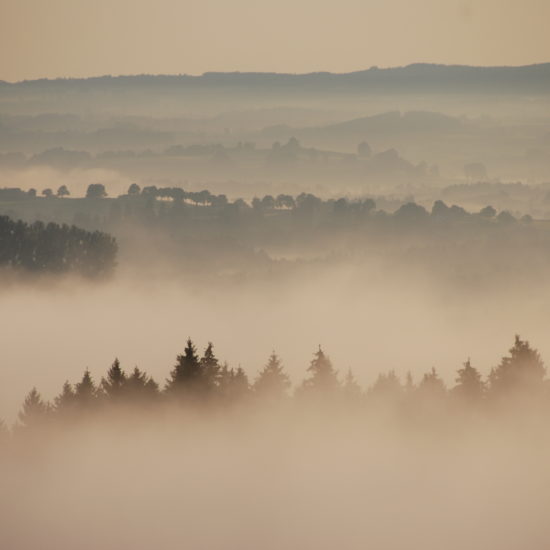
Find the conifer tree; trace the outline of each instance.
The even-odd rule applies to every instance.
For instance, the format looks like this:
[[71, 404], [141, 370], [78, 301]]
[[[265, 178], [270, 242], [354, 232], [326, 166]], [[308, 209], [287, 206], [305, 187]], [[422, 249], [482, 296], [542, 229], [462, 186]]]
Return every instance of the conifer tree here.
[[226, 402], [234, 402], [245, 398], [249, 392], [250, 388], [248, 378], [243, 369], [239, 366], [236, 370], [228, 367], [227, 363], [224, 363], [220, 371], [219, 382], [219, 394], [221, 399]]
[[165, 388], [167, 393], [181, 395], [189, 395], [196, 392], [200, 382], [201, 368], [199, 358], [197, 354], [196, 349], [189, 337], [183, 354], [177, 356], [177, 360], [176, 364], [171, 372]]
[[288, 376], [285, 372], [280, 360], [276, 353], [272, 352], [267, 363], [261, 371], [253, 385], [253, 389], [255, 393], [263, 398], [275, 399], [279, 399], [284, 397], [291, 384]]
[[221, 398], [225, 399], [227, 398], [231, 382], [232, 374], [232, 369], [230, 370], [227, 362], [224, 362], [222, 366], [219, 371], [218, 382], [218, 391]]
[[387, 374], [383, 373], [379, 374], [375, 382], [369, 392], [370, 395], [382, 398], [393, 397], [400, 395], [403, 389], [399, 379], [393, 370], [390, 370]]
[[439, 376], [435, 368], [432, 368], [429, 372], [425, 373], [417, 389], [417, 391], [423, 398], [428, 400], [434, 398], [439, 399], [445, 396], [446, 392], [446, 388], [444, 382]]
[[301, 391], [327, 394], [332, 393], [338, 390], [340, 386], [337, 376], [337, 372], [335, 371], [329, 358], [325, 355], [320, 345], [307, 370], [311, 375], [302, 383]]
[[521, 340], [520, 336], [516, 335], [514, 345], [509, 351], [509, 356], [503, 357], [499, 365], [491, 370], [489, 377], [489, 387], [491, 395], [499, 395], [515, 393], [528, 393], [539, 392], [543, 387], [543, 381], [545, 374], [545, 368], [543, 363], [537, 350], [531, 348], [528, 341]]
[[136, 366], [131, 374], [126, 381], [129, 399], [133, 401], [154, 400], [158, 395], [159, 391], [158, 384], [150, 377]]
[[343, 385], [343, 393], [345, 398], [349, 400], [358, 400], [361, 396], [362, 392], [361, 388], [356, 380], [351, 368], [349, 368]]
[[89, 369], [86, 369], [80, 382], [75, 385], [75, 402], [79, 408], [86, 409], [93, 407], [95, 405], [98, 392], [90, 373]]
[[470, 402], [476, 402], [481, 400], [485, 393], [485, 385], [478, 370], [471, 365], [470, 359], [468, 359], [458, 371], [458, 375], [456, 379], [456, 385], [452, 390], [453, 395]]
[[67, 381], [65, 381], [61, 392], [54, 400], [54, 410], [59, 413], [62, 414], [66, 413], [73, 409], [76, 403], [76, 398], [75, 393], [71, 384]]
[[213, 351], [213, 344], [209, 342], [203, 356], [200, 360], [200, 370], [201, 368], [200, 376], [202, 380], [202, 389], [208, 394], [212, 394], [216, 391], [217, 387], [220, 368], [218, 360]]
[[33, 388], [27, 395], [25, 399], [21, 410], [17, 416], [22, 427], [27, 428], [34, 428], [42, 425], [49, 415], [50, 410], [49, 405], [45, 402], [43, 400], [36, 388]]
[[236, 400], [240, 400], [247, 396], [250, 388], [248, 377], [243, 369], [239, 366], [234, 373], [232, 377], [231, 390], [232, 398]]
[[124, 394], [126, 387], [127, 377], [120, 365], [118, 358], [116, 358], [107, 373], [107, 377], [101, 379], [101, 387], [106, 397], [112, 401], [120, 401]]

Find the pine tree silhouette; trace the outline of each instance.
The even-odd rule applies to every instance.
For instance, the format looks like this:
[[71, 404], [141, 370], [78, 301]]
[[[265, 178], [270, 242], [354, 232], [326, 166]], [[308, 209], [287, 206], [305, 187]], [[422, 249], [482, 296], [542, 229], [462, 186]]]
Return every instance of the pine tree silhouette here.
[[116, 358], [107, 373], [107, 377], [101, 379], [101, 388], [107, 398], [113, 402], [120, 401], [124, 396], [127, 384], [127, 377], [120, 365], [118, 358]]
[[[379, 374], [375, 382], [369, 390], [369, 394], [377, 398], [392, 398], [401, 395], [403, 388], [399, 379], [393, 370], [391, 370], [387, 373], [383, 373]], [[411, 382], [412, 384], [412, 377]]]
[[213, 349], [213, 344], [209, 342], [203, 356], [200, 360], [200, 367], [201, 371], [200, 374], [202, 390], [206, 395], [213, 395], [217, 390], [220, 367], [218, 360], [215, 355]]
[[318, 350], [315, 354], [307, 370], [311, 375], [304, 381], [301, 387], [301, 392], [311, 393], [326, 394], [334, 393], [341, 388], [335, 371], [329, 358], [325, 355], [320, 345]]
[[253, 389], [255, 394], [263, 398], [274, 399], [280, 399], [286, 396], [287, 391], [291, 385], [289, 377], [285, 372], [280, 360], [276, 353], [273, 351], [268, 360], [268, 362], [260, 372], [253, 385]]
[[180, 396], [188, 396], [197, 395], [201, 380], [201, 367], [198, 355], [191, 339], [189, 338], [183, 354], [177, 356], [177, 362], [170, 374], [170, 378], [167, 381], [165, 391], [170, 394]]
[[23, 428], [36, 428], [42, 426], [49, 415], [50, 409], [49, 405], [45, 402], [35, 387], [28, 394], [25, 399], [21, 410], [18, 415], [18, 417], [20, 424]]
[[349, 368], [342, 388], [345, 399], [352, 402], [357, 400], [362, 397], [362, 392], [361, 388], [356, 379], [351, 368]]
[[456, 379], [456, 385], [452, 390], [453, 395], [470, 402], [478, 402], [482, 400], [485, 394], [485, 384], [482, 379], [481, 374], [472, 366], [469, 358], [458, 371], [458, 375]]
[[136, 366], [129, 377], [127, 378], [126, 382], [128, 397], [132, 402], [138, 402], [148, 401], [152, 402], [156, 400], [159, 394], [159, 388], [157, 383], [150, 377]]
[[89, 369], [86, 369], [80, 382], [75, 385], [75, 402], [79, 409], [88, 409], [92, 408], [96, 405], [98, 394], [98, 392], [90, 373]]
[[71, 384], [67, 381], [65, 381], [61, 392], [54, 400], [54, 409], [57, 413], [64, 414], [68, 413], [73, 410], [76, 404], [76, 398], [75, 393]]
[[491, 370], [489, 377], [489, 391], [492, 396], [500, 396], [513, 393], [517, 394], [538, 393], [543, 389], [543, 381], [546, 370], [537, 350], [531, 348], [528, 341], [521, 340], [520, 336], [516, 334], [514, 345], [509, 351], [509, 356], [503, 357], [499, 365]]
[[219, 396], [222, 402], [229, 403], [244, 399], [248, 395], [250, 388], [248, 378], [243, 369], [239, 366], [236, 370], [228, 367], [227, 363], [224, 363], [220, 371], [219, 382]]
[[447, 391], [444, 382], [439, 376], [435, 368], [432, 367], [430, 371], [424, 374], [421, 381], [418, 386], [416, 391], [420, 398], [426, 402], [426, 404], [430, 404], [430, 402], [440, 402], [446, 395]]

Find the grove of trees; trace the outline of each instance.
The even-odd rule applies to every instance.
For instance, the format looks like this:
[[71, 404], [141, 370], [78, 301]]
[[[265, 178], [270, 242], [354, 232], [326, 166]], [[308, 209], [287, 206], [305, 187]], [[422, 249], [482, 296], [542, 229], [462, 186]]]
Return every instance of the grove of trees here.
[[[372, 386], [365, 391], [358, 384], [351, 370], [342, 378], [320, 346], [314, 354], [306, 373], [306, 378], [291, 391], [291, 382], [278, 355], [274, 351], [254, 379], [250, 380], [242, 368], [232, 368], [218, 360], [210, 342], [201, 356], [189, 338], [183, 352], [179, 355], [165, 382], [160, 384], [137, 367], [127, 373], [116, 358], [102, 379], [96, 382], [87, 368], [77, 383], [65, 382], [59, 394], [50, 403], [34, 387], [26, 397], [12, 430], [13, 434], [40, 430], [61, 420], [74, 422], [102, 411], [112, 415], [117, 409], [147, 411], [165, 406], [180, 406], [185, 409], [218, 410], [239, 404], [248, 404], [257, 407], [276, 404], [305, 405], [311, 404], [329, 411], [352, 406], [355, 415], [363, 407], [366, 412], [377, 406], [392, 407], [408, 416], [427, 412], [427, 417], [440, 415], [446, 410], [480, 414], [540, 405], [550, 412], [550, 383], [545, 378], [545, 368], [538, 352], [517, 335], [512, 347], [485, 379], [469, 359], [458, 369], [454, 386], [448, 389], [434, 367], [415, 383], [409, 372], [404, 382], [392, 371], [380, 374]], [[0, 431], [6, 436], [9, 432], [5, 423], [0, 421]]]
[[52, 223], [45, 224], [39, 221], [29, 224], [21, 220], [15, 221], [6, 216], [0, 216], [0, 267], [6, 267], [33, 272], [45, 272], [54, 273], [75, 272], [88, 277], [97, 277], [109, 274], [115, 267], [117, 248], [116, 240], [108, 234], [97, 231], [90, 232], [77, 227]]

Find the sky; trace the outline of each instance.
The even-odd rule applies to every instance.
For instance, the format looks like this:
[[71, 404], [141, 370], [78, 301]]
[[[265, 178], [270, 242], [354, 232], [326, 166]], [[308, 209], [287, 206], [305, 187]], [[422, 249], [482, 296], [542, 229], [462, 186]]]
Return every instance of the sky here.
[[39, 78], [82, 77], [109, 74], [201, 74], [208, 71], [267, 71], [299, 73], [317, 71], [345, 72], [377, 66], [399, 66], [417, 62], [482, 65], [520, 65], [550, 61], [550, 0], [297, 0], [154, 0], [0, 0], [0, 79], [10, 81]]

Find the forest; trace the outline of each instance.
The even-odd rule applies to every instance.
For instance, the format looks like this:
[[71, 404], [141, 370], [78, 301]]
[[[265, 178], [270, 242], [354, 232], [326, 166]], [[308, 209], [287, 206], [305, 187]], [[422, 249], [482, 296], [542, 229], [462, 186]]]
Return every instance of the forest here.
[[62, 225], [51, 222], [45, 224], [39, 221], [30, 224], [22, 221], [15, 221], [6, 216], [0, 216], [0, 268], [8, 268], [18, 271], [34, 273], [77, 273], [85, 277], [94, 278], [104, 277], [113, 272], [116, 264], [117, 244], [113, 236], [97, 231], [87, 231], [74, 226]]
[[527, 410], [550, 412], [550, 386], [540, 353], [517, 335], [513, 345], [499, 363], [484, 377], [468, 358], [457, 371], [454, 385], [448, 389], [434, 367], [415, 381], [410, 371], [402, 381], [393, 371], [379, 374], [374, 384], [364, 391], [358, 384], [351, 369], [342, 375], [336, 370], [327, 354], [319, 346], [306, 370], [306, 378], [291, 390], [291, 381], [278, 354], [272, 352], [263, 368], [251, 380], [241, 367], [231, 368], [216, 357], [212, 343], [208, 343], [201, 357], [190, 338], [162, 385], [137, 367], [127, 373], [116, 358], [101, 381], [95, 382], [88, 368], [77, 383], [65, 382], [60, 393], [50, 402], [44, 399], [35, 387], [28, 393], [11, 431], [4, 422], [0, 423], [4, 437], [42, 433], [50, 428], [76, 424], [101, 413], [106, 420], [122, 412], [135, 411], [150, 417], [161, 408], [176, 408], [181, 412], [207, 414], [240, 406], [252, 407], [249, 413], [264, 408], [287, 406], [299, 416], [301, 406], [327, 411], [342, 411], [358, 418], [362, 415], [377, 415], [381, 408], [394, 414], [401, 422], [415, 418], [420, 425], [458, 414], [499, 416], [504, 412]]
[[[475, 211], [439, 199], [430, 204], [415, 202], [413, 196], [407, 201], [392, 202], [380, 197], [344, 197], [324, 199], [311, 193], [255, 196], [250, 201], [207, 191], [188, 191], [181, 187], [143, 186], [132, 183], [123, 195], [111, 197], [105, 184], [95, 183], [88, 186], [85, 197], [72, 197], [66, 186], [43, 190], [42, 195], [16, 188], [0, 188], [0, 214], [40, 230], [43, 224], [48, 230], [49, 239], [60, 241], [51, 231], [60, 224], [59, 236], [69, 231], [68, 226], [76, 226], [88, 232], [81, 246], [94, 242], [94, 252], [86, 255], [88, 266], [95, 262], [97, 273], [113, 271], [115, 261], [114, 238], [119, 252], [116, 256], [120, 269], [134, 272], [168, 270], [191, 279], [211, 278], [220, 282], [245, 277], [260, 280], [277, 272], [282, 279], [309, 270], [325, 270], [337, 264], [372, 265], [376, 262], [394, 263], [406, 255], [412, 268], [426, 270], [443, 281], [486, 287], [505, 279], [536, 280], [550, 270], [546, 247], [550, 245], [550, 228], [544, 219], [497, 209], [487, 203]], [[30, 270], [29, 261], [11, 259]], [[56, 258], [51, 257], [46, 271], [54, 269]], [[59, 241], [57, 250], [69, 250], [68, 245]], [[71, 264], [66, 258], [62, 264], [67, 272]], [[497, 267], [508, 262], [506, 272]]]

